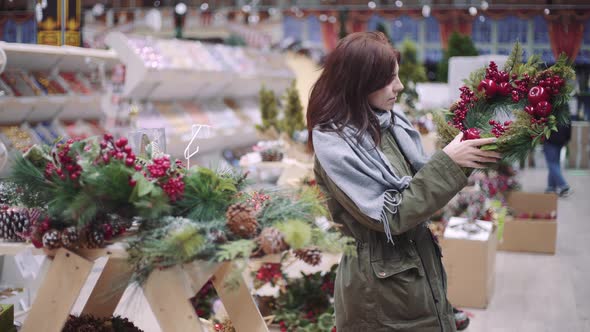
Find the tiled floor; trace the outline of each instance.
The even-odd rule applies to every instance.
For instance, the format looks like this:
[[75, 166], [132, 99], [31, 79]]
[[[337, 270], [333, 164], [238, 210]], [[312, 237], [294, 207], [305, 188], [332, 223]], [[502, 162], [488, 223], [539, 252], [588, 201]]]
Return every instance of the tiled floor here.
[[[486, 310], [466, 310], [472, 314], [471, 324], [467, 331], [472, 332], [551, 332], [563, 331], [574, 332], [590, 331], [590, 172], [578, 171], [566, 171], [566, 177], [575, 192], [570, 198], [560, 199], [558, 210], [558, 229], [557, 252], [555, 256], [518, 253], [498, 252], [496, 260], [496, 286], [490, 305]], [[543, 191], [546, 184], [546, 170], [528, 170], [522, 174], [523, 189], [527, 191]]]

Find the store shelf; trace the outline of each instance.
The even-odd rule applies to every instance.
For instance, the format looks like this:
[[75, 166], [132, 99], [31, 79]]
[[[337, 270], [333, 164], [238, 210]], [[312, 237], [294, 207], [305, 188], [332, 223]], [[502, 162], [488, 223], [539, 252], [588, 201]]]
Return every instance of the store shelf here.
[[210, 45], [201, 43], [176, 40], [161, 40], [142, 37], [129, 37], [121, 33], [115, 32], [107, 35], [106, 43], [117, 52], [126, 66], [126, 80], [123, 94], [130, 99], [145, 100], [161, 100], [170, 101], [175, 100], [206, 99], [216, 97], [233, 97], [238, 98], [256, 96], [263, 84], [279, 93], [283, 93], [295, 77], [284, 61], [281, 54], [220, 45]]
[[102, 117], [101, 95], [87, 95], [89, 96], [67, 95], [55, 96], [18, 97], [6, 97], [0, 98], [0, 122], [4, 124], [16, 124], [24, 122], [38, 122], [56, 119], [72, 120], [79, 119], [96, 119]]
[[17, 68], [31, 71], [56, 69], [60, 71], [87, 72], [91, 70], [91, 64], [97, 64], [104, 63], [105, 69], [110, 70], [116, 65], [120, 63], [118, 56], [113, 50], [100, 50], [83, 48], [68, 46], [55, 46], [27, 44], [0, 42], [0, 48], [5, 53], [5, 57], [0, 57], [0, 61], [5, 61], [5, 63], [0, 63], [0, 67]]

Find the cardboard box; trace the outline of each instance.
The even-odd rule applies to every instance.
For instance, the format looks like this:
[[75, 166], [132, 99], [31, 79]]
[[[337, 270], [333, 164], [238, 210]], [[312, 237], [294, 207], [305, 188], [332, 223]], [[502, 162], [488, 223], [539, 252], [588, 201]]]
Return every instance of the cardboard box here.
[[580, 121], [574, 121], [572, 124], [572, 132], [571, 139], [568, 145], [568, 152], [569, 156], [568, 161], [568, 166], [571, 168], [577, 168], [586, 169], [590, 168], [590, 122]]
[[[503, 237], [498, 246], [499, 250], [507, 251], [528, 252], [555, 254], [556, 249], [557, 229], [557, 218], [550, 219], [549, 217], [557, 217], [558, 195], [550, 194], [518, 192], [513, 192], [508, 197], [507, 201], [508, 205], [515, 213], [515, 217], [506, 218], [504, 226]], [[523, 214], [530, 216], [529, 218], [523, 218]], [[533, 219], [530, 217], [542, 217]]]
[[452, 238], [446, 237], [440, 240], [442, 249], [443, 259], [442, 257], [443, 264], [447, 273], [447, 296], [453, 306], [460, 307], [486, 308], [490, 301], [494, 290], [495, 280], [495, 260], [497, 245], [497, 231], [494, 226], [491, 232], [487, 232], [485, 240], [465, 238]]

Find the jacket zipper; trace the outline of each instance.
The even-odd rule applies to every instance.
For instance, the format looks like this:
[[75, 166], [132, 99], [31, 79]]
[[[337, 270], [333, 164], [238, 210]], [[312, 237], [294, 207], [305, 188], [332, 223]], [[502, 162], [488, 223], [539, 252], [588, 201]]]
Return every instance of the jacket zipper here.
[[436, 312], [440, 327], [441, 327], [441, 331], [444, 331], [444, 325], [443, 325], [439, 310], [437, 300], [430, 279], [427, 269], [425, 268], [423, 260], [419, 251], [417, 247], [416, 249], [415, 241], [411, 240], [413, 241], [411, 241], [414, 246], [416, 250], [416, 252], [421, 262], [423, 270], [424, 270], [425, 274], [425, 276], [429, 285], [434, 303]]

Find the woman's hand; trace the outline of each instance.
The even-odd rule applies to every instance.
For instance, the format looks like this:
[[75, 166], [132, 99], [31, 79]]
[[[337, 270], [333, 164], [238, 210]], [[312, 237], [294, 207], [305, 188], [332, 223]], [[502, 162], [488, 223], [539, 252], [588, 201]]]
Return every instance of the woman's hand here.
[[455, 163], [462, 167], [475, 168], [485, 168], [485, 163], [495, 163], [501, 158], [501, 154], [497, 152], [480, 150], [478, 147], [496, 142], [497, 138], [488, 138], [468, 140], [462, 141], [463, 137], [463, 133], [462, 132], [454, 138], [443, 150]]

